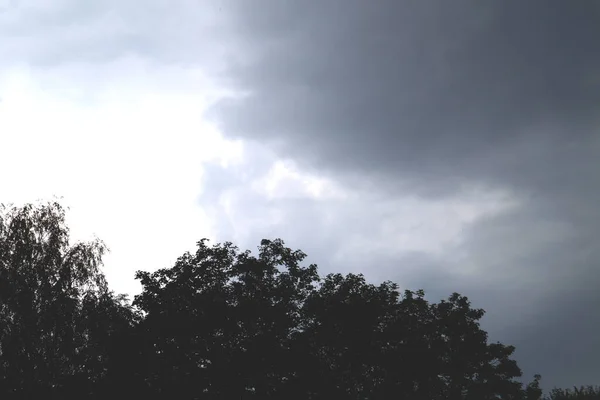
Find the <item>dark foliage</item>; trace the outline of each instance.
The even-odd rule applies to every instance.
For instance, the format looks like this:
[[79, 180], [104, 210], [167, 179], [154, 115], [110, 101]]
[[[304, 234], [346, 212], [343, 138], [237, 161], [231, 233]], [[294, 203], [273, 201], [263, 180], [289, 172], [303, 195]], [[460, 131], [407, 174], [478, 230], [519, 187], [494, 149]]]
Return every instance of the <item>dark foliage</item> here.
[[[522, 373], [512, 357], [514, 347], [490, 342], [479, 324], [484, 310], [472, 308], [467, 298], [456, 293], [436, 304], [426, 300], [422, 291], [399, 291], [395, 283], [369, 284], [362, 275], [331, 274], [320, 278], [315, 265], [303, 266], [304, 253], [287, 248], [282, 240], [262, 241], [257, 255], [240, 251], [230, 243], [209, 246], [206, 240], [199, 241], [196, 252], [183, 254], [172, 268], [135, 274], [143, 289], [130, 306], [125, 297], [110, 292], [100, 268], [105, 247], [100, 241], [70, 244], [64, 210], [56, 202], [36, 206], [4, 207], [0, 210], [0, 397], [10, 399], [66, 398], [273, 399], [541, 399], [540, 376], [525, 387], [516, 380]], [[548, 399], [599, 399], [598, 388], [581, 388], [574, 391], [554, 389]]]
[[64, 209], [57, 202], [37, 206], [27, 205], [22, 208], [2, 206], [0, 212], [0, 387], [2, 398], [62, 398], [70, 395], [83, 397], [95, 390], [98, 383], [107, 378], [108, 343], [123, 333], [129, 331], [136, 323], [135, 313], [123, 298], [114, 296], [108, 289], [103, 275], [100, 270], [102, 256], [106, 249], [101, 241], [70, 244]]
[[578, 388], [576, 386], [572, 389], [560, 389], [556, 388], [552, 390], [546, 400], [600, 400], [600, 387], [596, 386], [583, 386]]

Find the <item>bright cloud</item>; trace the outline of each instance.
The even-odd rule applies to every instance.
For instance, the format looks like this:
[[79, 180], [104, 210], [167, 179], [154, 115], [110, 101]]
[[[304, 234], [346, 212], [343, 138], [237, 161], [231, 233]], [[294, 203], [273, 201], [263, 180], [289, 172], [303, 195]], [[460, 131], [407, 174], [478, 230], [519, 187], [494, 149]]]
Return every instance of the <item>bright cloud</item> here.
[[[211, 89], [197, 70], [171, 69], [154, 70], [139, 60], [125, 60], [106, 69], [88, 70], [83, 74], [81, 69], [69, 68], [41, 72], [34, 69], [21, 69], [4, 72], [0, 76], [0, 131], [2, 136], [0, 194], [2, 201], [23, 202], [62, 196], [66, 205], [70, 206], [70, 225], [75, 237], [86, 238], [94, 234], [104, 240], [112, 250], [105, 260], [107, 275], [113, 288], [121, 292], [136, 292], [132, 279], [134, 270], [165, 267], [202, 237], [211, 235], [211, 220], [197, 204], [202, 186], [204, 164], [213, 163], [226, 167], [240, 159], [242, 149], [240, 141], [227, 141], [212, 127], [201, 119], [203, 108], [211, 99]], [[92, 80], [95, 71], [101, 78], [98, 83]], [[124, 72], [114, 77], [109, 76], [118, 69]]]

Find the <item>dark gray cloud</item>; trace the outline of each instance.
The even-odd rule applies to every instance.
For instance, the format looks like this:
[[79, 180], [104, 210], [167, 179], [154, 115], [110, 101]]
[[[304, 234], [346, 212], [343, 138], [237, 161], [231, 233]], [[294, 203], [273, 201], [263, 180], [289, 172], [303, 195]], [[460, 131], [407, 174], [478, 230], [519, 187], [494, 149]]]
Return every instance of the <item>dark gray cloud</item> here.
[[[595, 2], [533, 1], [375, 1], [342, 0], [313, 2], [223, 2], [238, 56], [224, 75], [245, 97], [219, 102], [208, 115], [219, 122], [224, 134], [268, 143], [282, 156], [294, 158], [305, 170], [319, 171], [355, 188], [379, 192], [392, 199], [410, 193], [428, 201], [452, 198], [469, 187], [509, 191], [520, 204], [515, 209], [475, 220], [464, 231], [455, 251], [467, 256], [459, 259], [412, 253], [370, 257], [391, 280], [402, 276], [399, 262], [426, 266], [420, 280], [426, 285], [437, 274], [463, 262], [478, 271], [466, 277], [455, 273], [432, 290], [461, 290], [489, 310], [490, 332], [519, 345], [519, 359], [529, 375], [540, 371], [548, 385], [598, 384], [600, 349], [596, 333], [600, 322], [591, 310], [600, 308], [600, 296], [594, 294], [600, 280], [600, 257], [598, 253], [600, 188], [600, 41], [600, 6]], [[286, 204], [290, 226], [306, 227], [318, 220], [308, 204]], [[362, 213], [374, 223], [383, 216], [371, 210]], [[329, 233], [343, 238], [347, 229], [340, 226]], [[350, 214], [338, 213], [341, 224]], [[340, 248], [339, 242], [326, 248]]]
[[222, 103], [216, 110], [227, 133], [276, 140], [286, 154], [301, 154], [307, 165], [327, 169], [376, 172], [383, 175], [403, 171], [403, 178], [423, 190], [451, 190], [463, 179], [509, 180], [512, 185], [517, 175], [525, 187], [546, 172], [536, 165], [549, 155], [556, 161], [577, 149], [589, 134], [600, 99], [600, 47], [595, 39], [600, 33], [597, 22], [599, 8], [595, 3], [571, 5], [561, 2], [518, 2], [486, 3], [471, 1], [446, 2], [382, 1], [367, 4], [359, 1], [330, 1], [318, 3], [284, 3], [278, 7], [262, 7], [254, 4], [238, 9], [236, 30], [240, 38], [240, 48], [248, 61], [229, 71], [240, 88], [251, 92], [248, 99]]

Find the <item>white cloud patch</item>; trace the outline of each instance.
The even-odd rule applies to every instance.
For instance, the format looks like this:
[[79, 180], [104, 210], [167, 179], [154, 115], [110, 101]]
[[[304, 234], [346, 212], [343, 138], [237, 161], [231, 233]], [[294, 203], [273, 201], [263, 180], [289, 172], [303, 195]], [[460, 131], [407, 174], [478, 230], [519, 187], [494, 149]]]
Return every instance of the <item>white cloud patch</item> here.
[[[372, 278], [381, 279], [402, 275], [417, 277], [420, 273], [417, 265], [405, 265], [403, 271], [391, 271], [390, 261], [414, 254], [425, 254], [432, 259], [443, 259], [453, 275], [476, 275], [482, 267], [467, 261], [471, 255], [470, 250], [464, 247], [465, 236], [470, 228], [478, 222], [517, 209], [520, 203], [514, 194], [505, 191], [466, 187], [455, 196], [443, 199], [423, 199], [409, 194], [390, 198], [375, 191], [365, 193], [363, 189], [344, 186], [335, 180], [303, 171], [291, 161], [278, 159], [276, 154], [262, 147], [251, 145], [245, 148], [243, 161], [234, 168], [212, 170], [209, 179], [210, 194], [203, 197], [203, 204], [208, 207], [215, 220], [219, 239], [232, 241], [244, 248], [253, 248], [261, 238], [282, 237], [292, 247], [299, 246], [327, 271], [338, 268], [345, 271], [364, 272]], [[366, 271], [364, 266], [373, 267], [374, 259], [386, 259], [386, 262]]]
[[297, 168], [292, 162], [283, 160], [277, 160], [271, 167], [266, 175], [255, 180], [251, 184], [252, 189], [262, 194], [269, 200], [275, 199], [294, 198], [311, 198], [316, 200], [323, 199], [344, 199], [346, 196], [341, 188], [337, 187], [335, 183], [328, 179], [309, 174], [304, 173]]

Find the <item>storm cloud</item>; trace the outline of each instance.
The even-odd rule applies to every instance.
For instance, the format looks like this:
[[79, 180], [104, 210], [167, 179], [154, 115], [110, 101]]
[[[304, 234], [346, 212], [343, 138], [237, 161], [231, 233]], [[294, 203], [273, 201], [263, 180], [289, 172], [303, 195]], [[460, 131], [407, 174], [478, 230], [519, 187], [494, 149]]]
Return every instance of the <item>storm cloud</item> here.
[[[75, 0], [0, 0], [0, 134], [2, 149], [0, 183], [0, 201], [30, 201], [56, 193], [74, 206], [73, 231], [96, 231], [114, 251], [107, 261], [107, 275], [113, 289], [135, 293], [133, 270], [162, 268], [201, 237], [231, 241], [243, 248], [254, 248], [262, 238], [282, 237], [289, 246], [304, 250], [322, 272], [363, 272], [371, 281], [394, 280], [407, 289], [424, 288], [433, 301], [458, 291], [488, 312], [483, 323], [493, 339], [517, 345], [516, 356], [528, 379], [541, 372], [544, 387], [600, 384], [600, 312], [600, 242], [600, 70], [600, 3], [590, 1], [360, 0], [279, 1], [261, 0], [167, 0], [90, 2]], [[26, 149], [29, 163], [22, 165], [19, 150]]]
[[[441, 257], [413, 256], [398, 243], [395, 257], [385, 259], [386, 251], [368, 250], [369, 225], [383, 225], [381, 203], [365, 200], [362, 208], [352, 208], [363, 216], [358, 229], [363, 229], [365, 259], [384, 268], [387, 279], [402, 277], [409, 265], [426, 261], [430, 278], [455, 270], [471, 271], [436, 285], [415, 275], [413, 282], [436, 287], [433, 293], [463, 289], [489, 311], [488, 323], [492, 332], [518, 345], [518, 357], [527, 374], [542, 373], [548, 386], [598, 383], [600, 348], [598, 338], [600, 297], [596, 289], [600, 281], [598, 242], [600, 222], [597, 206], [600, 200], [600, 7], [596, 2], [530, 1], [481, 2], [480, 1], [395, 1], [251, 2], [223, 2], [223, 9], [231, 15], [231, 40], [237, 44], [238, 60], [223, 72], [240, 95], [220, 101], [207, 113], [225, 135], [265, 142], [281, 156], [294, 160], [301, 168], [321, 174], [364, 193], [378, 193], [392, 201], [413, 195], [425, 202], [446, 201], [476, 189], [481, 193], [498, 191], [508, 194], [516, 206], [471, 221], [459, 232], [460, 240]], [[318, 215], [292, 222], [295, 230], [305, 222], [311, 232], [319, 231]], [[341, 216], [337, 235], [342, 243], [352, 220]], [[289, 205], [290, 215], [305, 212], [305, 207]]]

